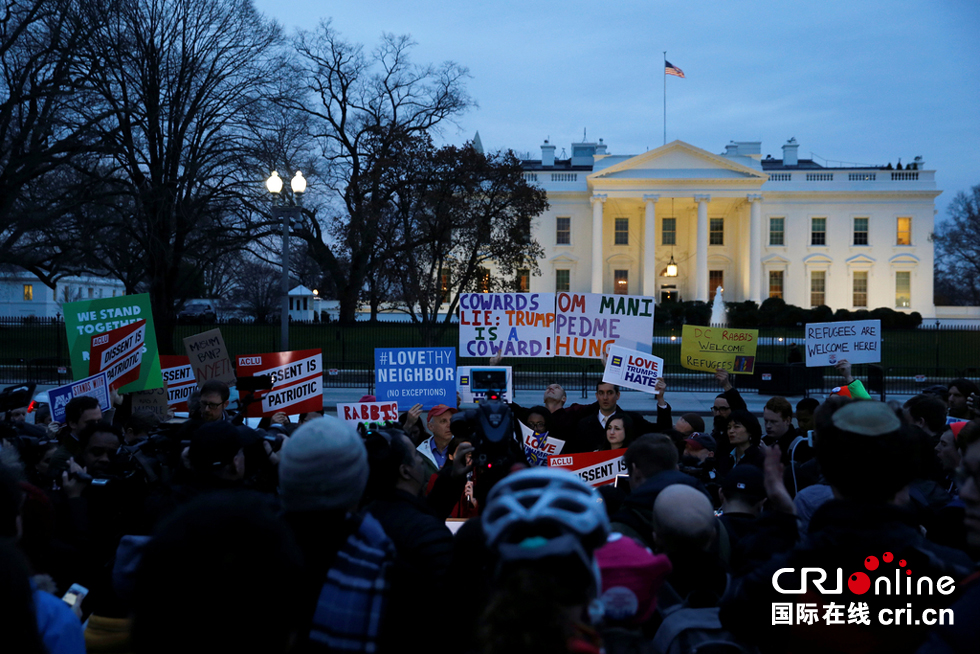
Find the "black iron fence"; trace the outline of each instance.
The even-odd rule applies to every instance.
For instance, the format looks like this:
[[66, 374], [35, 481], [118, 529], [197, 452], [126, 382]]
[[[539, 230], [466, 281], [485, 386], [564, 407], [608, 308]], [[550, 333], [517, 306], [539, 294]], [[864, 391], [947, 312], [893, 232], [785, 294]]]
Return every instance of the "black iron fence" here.
[[[929, 385], [946, 382], [957, 377], [980, 378], [980, 326], [883, 330], [881, 363], [874, 366], [855, 365], [853, 373], [876, 391], [888, 394], [912, 394]], [[374, 347], [421, 347], [427, 345], [454, 347], [458, 344], [458, 328], [453, 324], [438, 337], [425, 342], [418, 328], [411, 323], [365, 322], [347, 326], [330, 323], [293, 323], [290, 328], [290, 350], [321, 348], [326, 372], [323, 384], [328, 387], [349, 387], [373, 390]], [[41, 384], [62, 384], [72, 379], [64, 322], [54, 319], [0, 318], [0, 383], [11, 384], [32, 381]], [[840, 382], [833, 369], [810, 368], [790, 363], [793, 343], [803, 352], [804, 328], [760, 328], [755, 375], [737, 375], [735, 385], [742, 389], [764, 393], [791, 395], [828, 392]], [[515, 358], [502, 362], [513, 367], [515, 387], [520, 390], [540, 389], [552, 382], [562, 383], [572, 397], [577, 391], [589, 396], [601, 375], [601, 364], [598, 360], [566, 358], [543, 359]], [[218, 326], [232, 356], [278, 351], [280, 340], [279, 325], [219, 323], [175, 326], [171, 351], [181, 353], [183, 338]], [[681, 327], [658, 327], [654, 328], [653, 353], [665, 360], [665, 375], [671, 391], [713, 391], [718, 388], [711, 374], [683, 369], [680, 364]], [[482, 365], [487, 360], [460, 356], [458, 365]]]

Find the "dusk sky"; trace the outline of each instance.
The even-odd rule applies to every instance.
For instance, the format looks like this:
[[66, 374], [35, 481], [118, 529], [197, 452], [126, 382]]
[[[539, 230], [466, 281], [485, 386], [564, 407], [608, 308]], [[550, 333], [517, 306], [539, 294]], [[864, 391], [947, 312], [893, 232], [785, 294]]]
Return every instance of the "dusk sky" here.
[[415, 63], [454, 61], [469, 68], [468, 91], [478, 105], [443, 130], [442, 141], [461, 145], [478, 130], [486, 150], [511, 149], [538, 158], [545, 137], [568, 155], [572, 141], [604, 139], [611, 154], [638, 154], [663, 144], [663, 53], [687, 78], [667, 77], [667, 141], [678, 139], [719, 154], [730, 140], [762, 140], [762, 153], [782, 158], [781, 144], [796, 136], [801, 156], [829, 165], [908, 163], [921, 154], [943, 192], [936, 202], [942, 220], [952, 196], [980, 182], [980, 3], [975, 0], [905, 1], [901, 0], [797, 2], [622, 1], [603, 3], [578, 1], [361, 0], [339, 3], [308, 0], [255, 0], [259, 10], [281, 23], [290, 34], [328, 19], [346, 39], [374, 47], [382, 33], [409, 34], [418, 44], [413, 53]]

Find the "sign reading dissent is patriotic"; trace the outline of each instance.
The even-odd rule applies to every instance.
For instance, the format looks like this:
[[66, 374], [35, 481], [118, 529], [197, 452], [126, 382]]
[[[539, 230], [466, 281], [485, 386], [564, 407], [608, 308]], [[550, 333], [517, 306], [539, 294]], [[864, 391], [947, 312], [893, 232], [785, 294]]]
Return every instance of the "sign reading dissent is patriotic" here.
[[320, 348], [309, 350], [280, 352], [238, 357], [237, 374], [239, 378], [253, 376], [271, 376], [273, 384], [270, 390], [255, 391], [256, 400], [248, 406], [247, 415], [253, 417], [267, 417], [279, 412], [294, 415], [323, 410], [322, 367], [322, 357]]
[[138, 380], [140, 376], [140, 368], [145, 350], [146, 327], [147, 323], [144, 318], [132, 323], [91, 337], [89, 368], [90, 376], [105, 372], [110, 389], [118, 389], [125, 385]]
[[173, 407], [176, 412], [188, 412], [188, 399], [197, 387], [193, 369], [187, 356], [183, 355], [161, 355], [160, 360], [163, 376], [168, 392], [168, 405]]
[[548, 466], [568, 469], [576, 474], [585, 482], [595, 487], [609, 484], [615, 481], [617, 475], [623, 475], [628, 474], [623, 458], [626, 449], [613, 450], [554, 456], [548, 456]]

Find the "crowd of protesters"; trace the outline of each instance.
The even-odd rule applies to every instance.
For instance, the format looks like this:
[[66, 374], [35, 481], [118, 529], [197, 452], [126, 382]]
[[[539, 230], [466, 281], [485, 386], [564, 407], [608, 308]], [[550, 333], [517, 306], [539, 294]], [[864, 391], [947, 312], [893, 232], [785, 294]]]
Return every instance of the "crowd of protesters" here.
[[[0, 652], [367, 652], [424, 651], [499, 654], [689, 652], [976, 652], [980, 644], [980, 484], [980, 389], [966, 378], [931, 388], [901, 405], [873, 401], [841, 360], [842, 385], [824, 400], [771, 397], [760, 416], [754, 416], [724, 370], [715, 375], [720, 389], [708, 420], [693, 412], [674, 417], [666, 397], [669, 380], [660, 379], [649, 417], [619, 407], [619, 388], [599, 382], [593, 404], [568, 404], [561, 384], [547, 386], [540, 406], [488, 403], [483, 418], [456, 406], [411, 407], [396, 424], [353, 426], [321, 411], [298, 416], [275, 415], [250, 429], [222, 382], [207, 382], [191, 400], [189, 418], [162, 421], [132, 410], [127, 396], [117, 396], [106, 414], [93, 398], [74, 398], [66, 407], [64, 425], [53, 423], [47, 406], [27, 420], [28, 389], [3, 394], [0, 444]], [[570, 472], [545, 466], [526, 454], [519, 422], [541, 443], [561, 443], [561, 455], [618, 450], [629, 479], [595, 489]]]

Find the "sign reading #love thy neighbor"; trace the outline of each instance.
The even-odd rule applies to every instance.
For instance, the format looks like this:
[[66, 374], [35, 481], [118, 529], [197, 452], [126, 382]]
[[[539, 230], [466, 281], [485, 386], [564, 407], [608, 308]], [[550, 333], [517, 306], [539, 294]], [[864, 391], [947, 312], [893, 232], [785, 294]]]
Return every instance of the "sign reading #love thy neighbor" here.
[[425, 411], [439, 404], [445, 404], [452, 407], [456, 407], [456, 348], [434, 348], [375, 348], [375, 374], [376, 396], [379, 401], [395, 400], [405, 407], [421, 402]]
[[142, 356], [146, 364], [140, 366], [138, 379], [118, 389], [123, 393], [163, 387], [163, 383], [149, 294], [140, 294], [75, 302], [64, 305], [65, 325], [71, 360], [73, 378], [78, 381], [89, 374], [90, 352], [93, 336], [126, 326], [141, 320], [146, 321]]

